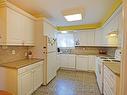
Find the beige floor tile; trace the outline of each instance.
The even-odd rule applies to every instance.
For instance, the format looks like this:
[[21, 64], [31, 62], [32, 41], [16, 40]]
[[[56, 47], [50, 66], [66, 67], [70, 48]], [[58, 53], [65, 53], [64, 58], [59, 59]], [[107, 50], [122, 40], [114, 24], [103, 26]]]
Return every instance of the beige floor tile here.
[[101, 95], [98, 89], [98, 87], [96, 81], [95, 73], [91, 72], [87, 72], [75, 71], [63, 70], [59, 70], [55, 79], [50, 82], [47, 86], [42, 86], [36, 91], [31, 95]]

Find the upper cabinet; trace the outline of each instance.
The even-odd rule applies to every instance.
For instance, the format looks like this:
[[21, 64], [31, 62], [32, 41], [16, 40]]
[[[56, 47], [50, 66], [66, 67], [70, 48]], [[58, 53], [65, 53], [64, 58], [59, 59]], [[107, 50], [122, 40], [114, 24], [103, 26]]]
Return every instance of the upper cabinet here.
[[121, 47], [122, 45], [122, 40], [123, 26], [122, 14], [122, 10], [120, 7], [113, 15], [106, 23], [103, 27], [95, 31], [95, 45], [98, 46], [102, 46], [117, 47]]
[[96, 32], [92, 31], [87, 31], [83, 30], [85, 31], [76, 31], [78, 32], [74, 33], [75, 43], [76, 46], [94, 46], [94, 33]]
[[[27, 13], [17, 8], [17, 7], [13, 9], [12, 9], [9, 4], [9, 7], [0, 7], [0, 45], [20, 45], [33, 46], [34, 44], [34, 37], [35, 25], [35, 21], [36, 20], [32, 19], [32, 17], [26, 16]], [[12, 6], [14, 7], [13, 4]]]
[[96, 30], [95, 31], [95, 39], [94, 43], [95, 41], [95, 46], [102, 46], [103, 42], [103, 38], [104, 40], [103, 35], [103, 30], [102, 29], [98, 29]]
[[50, 23], [47, 19], [43, 19], [43, 33], [46, 37], [47, 36], [51, 38], [55, 38], [57, 31], [53, 25], [51, 24]]

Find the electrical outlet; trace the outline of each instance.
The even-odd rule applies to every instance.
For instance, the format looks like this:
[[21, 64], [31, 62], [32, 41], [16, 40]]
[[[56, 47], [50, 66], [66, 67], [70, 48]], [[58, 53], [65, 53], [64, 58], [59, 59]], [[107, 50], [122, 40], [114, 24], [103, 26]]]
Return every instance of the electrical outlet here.
[[86, 48], [83, 48], [83, 50], [86, 50]]
[[15, 50], [12, 50], [12, 53], [13, 55], [17, 53], [16, 52]]

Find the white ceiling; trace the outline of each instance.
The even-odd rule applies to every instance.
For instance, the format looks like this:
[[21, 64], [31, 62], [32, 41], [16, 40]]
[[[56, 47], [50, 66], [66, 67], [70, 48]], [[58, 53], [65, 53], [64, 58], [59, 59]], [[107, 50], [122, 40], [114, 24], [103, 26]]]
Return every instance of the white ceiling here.
[[[89, 24], [94, 24], [100, 22], [103, 17], [104, 19], [104, 17], [109, 10], [111, 10], [111, 7], [115, 0], [7, 0], [13, 3], [32, 14], [43, 14], [43, 16], [47, 17], [52, 23], [58, 26], [68, 26], [72, 25]], [[80, 7], [84, 9], [83, 16], [83, 20], [81, 21], [71, 22], [67, 22], [64, 18], [62, 14], [63, 11], [66, 10], [67, 10], [75, 8], [79, 8]]]

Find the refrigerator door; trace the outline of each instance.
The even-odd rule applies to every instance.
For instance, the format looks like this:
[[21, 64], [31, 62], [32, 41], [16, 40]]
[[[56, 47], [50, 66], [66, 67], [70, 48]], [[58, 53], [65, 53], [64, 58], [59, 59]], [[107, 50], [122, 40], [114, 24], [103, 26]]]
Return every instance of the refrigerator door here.
[[56, 40], [54, 36], [54, 38], [52, 37], [44, 36], [44, 48], [43, 46], [44, 50], [44, 51], [48, 52], [46, 53], [56, 52], [57, 50]]
[[44, 44], [43, 48], [44, 60], [45, 65], [44, 66], [44, 71], [45, 69], [44, 73], [45, 71], [44, 78], [44, 85], [48, 84], [56, 75], [57, 67], [57, 54], [56, 43], [52, 40], [54, 40], [54, 38], [50, 38], [46, 36], [44, 36]]

